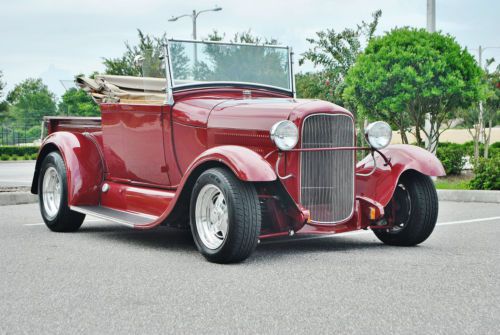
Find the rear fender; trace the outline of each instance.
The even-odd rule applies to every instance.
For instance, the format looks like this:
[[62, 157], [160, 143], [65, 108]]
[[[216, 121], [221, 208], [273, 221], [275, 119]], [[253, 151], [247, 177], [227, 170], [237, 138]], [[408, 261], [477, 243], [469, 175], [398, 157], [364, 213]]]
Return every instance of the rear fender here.
[[43, 142], [36, 162], [35, 171], [31, 187], [31, 191], [34, 195], [38, 193], [38, 180], [42, 162], [46, 155], [54, 151], [58, 151], [61, 155], [64, 161], [67, 173], [68, 201], [69, 205], [97, 205], [99, 202], [99, 189], [104, 177], [104, 162], [102, 157], [96, 140], [91, 137], [94, 135], [88, 134], [74, 133], [61, 131], [50, 134]]
[[[445, 172], [441, 162], [431, 153], [419, 147], [410, 145], [402, 145], [392, 145], [380, 151], [389, 159], [390, 164], [386, 164], [383, 158], [379, 154], [375, 154], [377, 167], [374, 173], [369, 176], [356, 176], [356, 192], [358, 197], [363, 197], [371, 199], [379, 203], [385, 207], [391, 199], [400, 177], [405, 171], [413, 170], [429, 176], [444, 176]], [[366, 173], [372, 170], [373, 162], [371, 156], [367, 156], [357, 164], [357, 172]]]

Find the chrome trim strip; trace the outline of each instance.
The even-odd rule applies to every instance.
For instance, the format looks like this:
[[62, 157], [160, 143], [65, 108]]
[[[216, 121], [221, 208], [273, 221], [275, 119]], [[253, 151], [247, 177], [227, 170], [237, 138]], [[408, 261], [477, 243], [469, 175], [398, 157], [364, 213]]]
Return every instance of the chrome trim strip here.
[[166, 99], [165, 103], [168, 105], [173, 106], [174, 102], [173, 93], [173, 84], [172, 69], [172, 65], [170, 59], [170, 48], [168, 42], [165, 46], [165, 63], [166, 61], [165, 67], [167, 84], [166, 91], [167, 96]]
[[[118, 223], [133, 228], [136, 226], [140, 226], [142, 224], [136, 224], [110, 216], [87, 209], [85, 207], [75, 206], [70, 206], [70, 209], [74, 211], [106, 220]], [[137, 216], [145, 219], [153, 221], [157, 219], [157, 217], [145, 214], [140, 214], [132, 213], [107, 207], [109, 209], [126, 214]], [[98, 207], [103, 207], [102, 205]]]
[[203, 82], [199, 81], [201, 82], [197, 82], [173, 86], [174, 89], [178, 89], [186, 87], [186, 88], [200, 86], [211, 86], [209, 85], [218, 86], [254, 86], [258, 88], [266, 88], [278, 90], [283, 91], [288, 93], [292, 93], [292, 90], [286, 88], [263, 84], [250, 82], [225, 81], [221, 81]]

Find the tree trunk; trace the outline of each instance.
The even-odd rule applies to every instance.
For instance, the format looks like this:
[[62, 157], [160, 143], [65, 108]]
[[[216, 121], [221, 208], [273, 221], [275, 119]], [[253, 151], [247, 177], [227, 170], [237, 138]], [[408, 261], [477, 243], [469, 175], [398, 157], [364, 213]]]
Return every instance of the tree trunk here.
[[403, 144], [408, 144], [408, 140], [404, 127], [400, 125], [399, 128], [400, 132], [401, 140]]
[[484, 158], [488, 158], [489, 152], [489, 147], [491, 135], [492, 127], [492, 121], [490, 118], [488, 121], [488, 133], [486, 136], [486, 129], [484, 132]]
[[415, 136], [417, 144], [417, 146], [422, 147], [423, 142], [422, 140], [420, 128], [420, 125], [417, 123], [415, 127]]

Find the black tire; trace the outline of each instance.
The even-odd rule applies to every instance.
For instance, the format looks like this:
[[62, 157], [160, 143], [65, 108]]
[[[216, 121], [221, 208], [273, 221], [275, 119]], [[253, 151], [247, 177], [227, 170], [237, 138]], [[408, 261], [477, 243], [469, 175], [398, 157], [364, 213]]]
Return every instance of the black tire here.
[[[46, 225], [51, 231], [58, 232], [73, 232], [79, 229], [85, 219], [85, 215], [71, 210], [68, 205], [68, 193], [66, 168], [63, 160], [61, 156], [58, 152], [50, 152], [44, 159], [42, 163], [38, 181], [38, 188], [39, 204], [42, 217]], [[51, 215], [46, 209], [44, 203], [44, 193], [43, 184], [47, 169], [53, 169], [57, 172], [62, 187], [60, 199], [58, 208], [55, 214]]]
[[[202, 173], [197, 180], [193, 188], [190, 203], [190, 225], [194, 240], [199, 251], [207, 260], [217, 263], [233, 263], [240, 262], [248, 258], [257, 246], [261, 225], [261, 215], [259, 199], [254, 184], [241, 181], [231, 172], [223, 168], [212, 168]], [[196, 221], [196, 205], [200, 191], [207, 185], [214, 185], [219, 188], [224, 197], [225, 202], [227, 209], [227, 233], [221, 245], [215, 249], [208, 248], [202, 240], [198, 231]]]
[[427, 239], [431, 234], [436, 224], [438, 213], [438, 202], [437, 193], [433, 182], [430, 177], [414, 171], [410, 171], [403, 174], [400, 178], [395, 192], [391, 200], [385, 210], [387, 222], [392, 221], [387, 217], [392, 215], [394, 218], [395, 228], [391, 229], [373, 229], [375, 235], [385, 244], [397, 246], [413, 246], [421, 243]]

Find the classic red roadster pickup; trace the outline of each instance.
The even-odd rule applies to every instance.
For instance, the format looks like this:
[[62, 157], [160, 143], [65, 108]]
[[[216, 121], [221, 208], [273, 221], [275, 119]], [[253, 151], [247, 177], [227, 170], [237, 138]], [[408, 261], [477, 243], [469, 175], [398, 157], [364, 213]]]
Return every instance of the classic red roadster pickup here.
[[[198, 250], [210, 261], [224, 263], [243, 261], [252, 253], [260, 239], [297, 234], [333, 234], [362, 229], [372, 229], [377, 237], [386, 244], [404, 246], [416, 245], [427, 239], [435, 227], [438, 211], [437, 195], [431, 177], [445, 175], [442, 164], [430, 153], [418, 147], [406, 145], [389, 145], [392, 135], [390, 125], [381, 121], [371, 123], [365, 130], [366, 146], [357, 146], [355, 122], [352, 113], [341, 107], [324, 101], [296, 99], [290, 48], [274, 46], [170, 40], [161, 55], [150, 52], [135, 59], [136, 67], [144, 73], [138, 77], [105, 75], [78, 79], [77, 83], [90, 94], [100, 106], [102, 118], [50, 117], [45, 119], [47, 134], [39, 153], [31, 191], [39, 196], [40, 210], [47, 227], [56, 232], [77, 231], [87, 214], [126, 225], [136, 229], [151, 229], [161, 225], [190, 228]], [[356, 162], [356, 152], [366, 152], [366, 158]]]

